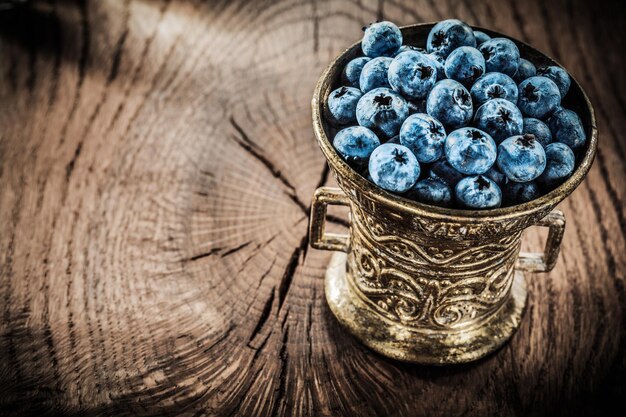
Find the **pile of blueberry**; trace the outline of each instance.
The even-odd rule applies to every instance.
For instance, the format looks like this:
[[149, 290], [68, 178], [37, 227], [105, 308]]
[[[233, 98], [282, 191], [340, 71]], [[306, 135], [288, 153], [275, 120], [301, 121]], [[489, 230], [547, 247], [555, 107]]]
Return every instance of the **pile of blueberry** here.
[[491, 38], [483, 32], [474, 31], [462, 21], [452, 19], [438, 22], [429, 33], [425, 49], [415, 45], [404, 45], [400, 29], [392, 22], [378, 22], [366, 27], [361, 45], [364, 56], [352, 59], [342, 71], [342, 87], [331, 92], [325, 105], [325, 118], [338, 129], [333, 140], [334, 148], [345, 161], [379, 187], [426, 204], [473, 209], [487, 209], [518, 204], [532, 200], [553, 189], [571, 175], [575, 168], [575, 153], [584, 146], [586, 139], [580, 118], [575, 112], [560, 106], [570, 86], [570, 77], [562, 67], [552, 66], [539, 69], [522, 57], [515, 43], [506, 38]]

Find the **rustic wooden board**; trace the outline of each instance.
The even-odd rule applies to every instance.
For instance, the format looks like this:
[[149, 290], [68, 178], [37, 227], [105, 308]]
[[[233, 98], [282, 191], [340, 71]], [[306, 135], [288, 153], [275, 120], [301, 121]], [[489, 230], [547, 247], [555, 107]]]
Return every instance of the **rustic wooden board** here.
[[[607, 415], [626, 392], [626, 296], [624, 285], [626, 266], [626, 178], [624, 36], [625, 18], [617, 2], [527, 1], [253, 1], [50, 1], [26, 10], [0, 13], [0, 415], [167, 415], [258, 416], [273, 415], [354, 416]], [[487, 359], [467, 366], [436, 368], [404, 365], [372, 354], [341, 329], [325, 304], [322, 279], [330, 254], [307, 248], [308, 209], [314, 188], [333, 183], [312, 135], [309, 103], [316, 80], [329, 61], [360, 36], [362, 24], [383, 18], [406, 24], [454, 17], [513, 35], [552, 55], [570, 70], [587, 91], [597, 111], [600, 145], [596, 162], [586, 182], [560, 207], [569, 218], [560, 261], [550, 274], [529, 276], [529, 308], [520, 330], [506, 347]], [[527, 233], [527, 249], [539, 250], [542, 235], [534, 229]]]

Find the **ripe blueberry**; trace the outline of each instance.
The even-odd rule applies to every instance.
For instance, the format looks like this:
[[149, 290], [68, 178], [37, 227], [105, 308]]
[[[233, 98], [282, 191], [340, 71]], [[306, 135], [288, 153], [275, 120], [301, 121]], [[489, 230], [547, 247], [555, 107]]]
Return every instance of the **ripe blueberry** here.
[[509, 180], [516, 182], [527, 182], [536, 179], [544, 170], [546, 166], [546, 155], [544, 149], [535, 139], [533, 135], [520, 135], [513, 136], [503, 141], [498, 147], [497, 165], [501, 172], [505, 174]]
[[548, 123], [553, 136], [553, 141], [564, 143], [574, 150], [581, 148], [586, 143], [586, 136], [579, 116], [571, 110], [565, 109], [559, 109], [549, 118]]
[[437, 77], [436, 67], [433, 61], [424, 54], [413, 51], [409, 51], [400, 54], [394, 58], [389, 67], [388, 74], [388, 79], [390, 84], [393, 89], [409, 99], [424, 99], [435, 84]]
[[493, 38], [481, 44], [478, 48], [483, 55], [486, 63], [486, 72], [500, 72], [510, 76], [513, 76], [518, 71], [520, 57], [519, 50], [515, 43], [508, 39], [504, 38]]
[[487, 209], [500, 207], [502, 200], [502, 194], [500, 189], [497, 184], [490, 179], [481, 175], [463, 178], [455, 187], [455, 193], [457, 201], [464, 207], [472, 209]]
[[395, 92], [387, 88], [377, 88], [363, 95], [357, 104], [356, 111], [356, 115], [359, 125], [369, 128], [377, 134], [380, 139], [387, 139], [393, 137], [398, 133], [403, 122], [408, 116], [409, 108], [405, 99]]
[[365, 93], [379, 87], [390, 87], [388, 79], [388, 70], [393, 59], [388, 57], [379, 57], [371, 60], [365, 64], [360, 74], [359, 83], [360, 89]]
[[479, 106], [491, 99], [499, 98], [501, 99], [505, 99], [515, 104], [517, 103], [518, 95], [518, 89], [517, 85], [512, 78], [502, 73], [492, 72], [482, 76], [475, 82], [471, 88], [470, 93], [476, 105]]
[[426, 103], [427, 113], [440, 121], [445, 127], [454, 129], [465, 125], [470, 121], [473, 111], [471, 96], [465, 87], [456, 81], [446, 79], [436, 83], [428, 95]]
[[548, 78], [540, 76], [534, 76], [523, 81], [519, 84], [518, 91], [518, 107], [526, 116], [541, 119], [551, 114], [560, 105], [561, 99], [559, 90], [556, 84]]
[[440, 159], [443, 153], [443, 146], [446, 139], [446, 133], [442, 124], [437, 120], [427, 114], [419, 113], [410, 116], [404, 121], [401, 127], [399, 136], [401, 144], [409, 148], [417, 158], [420, 163], [429, 163]]
[[445, 59], [455, 49], [461, 46], [476, 46], [476, 41], [472, 29], [465, 23], [456, 19], [449, 19], [439, 22], [434, 25], [429, 34], [427, 40], [427, 49], [428, 53], [437, 52]]
[[552, 135], [550, 130], [547, 124], [538, 119], [532, 118], [523, 118], [523, 134], [530, 134], [534, 135], [535, 139], [545, 148], [548, 144], [552, 142]]
[[356, 107], [359, 100], [363, 94], [358, 88], [348, 87], [343, 86], [333, 91], [329, 94], [325, 109], [325, 116], [334, 124], [339, 125], [343, 125], [357, 121], [356, 120]]
[[360, 76], [362, 71], [365, 64], [371, 60], [371, 58], [365, 57], [358, 57], [347, 63], [342, 72], [342, 82], [347, 85], [352, 87], [359, 88]]
[[482, 174], [488, 171], [493, 165], [497, 156], [497, 148], [493, 139], [486, 133], [478, 129], [469, 127], [465, 127], [456, 130], [450, 133], [446, 139], [444, 149], [447, 161], [458, 171], [464, 174], [469, 175]]
[[399, 193], [402, 193], [408, 190], [414, 185], [418, 178], [420, 173], [420, 167], [418, 161], [408, 148], [396, 144], [386, 143], [377, 147], [370, 156], [369, 165], [369, 172], [374, 183], [386, 190]]
[[447, 77], [455, 80], [466, 86], [470, 86], [480, 77], [485, 73], [485, 61], [482, 55], [475, 47], [463, 46], [452, 51], [445, 61], [444, 70]]
[[373, 58], [382, 56], [393, 57], [402, 44], [402, 34], [399, 28], [394, 23], [386, 21], [373, 23], [365, 29], [361, 45], [363, 52], [366, 56]]
[[333, 145], [341, 157], [350, 165], [358, 169], [366, 167], [370, 156], [374, 149], [380, 145], [378, 137], [370, 130], [361, 126], [353, 126], [340, 130], [334, 138]]
[[452, 192], [450, 187], [444, 182], [440, 180], [432, 178], [426, 178], [419, 181], [406, 193], [408, 197], [422, 203], [443, 207], [450, 207], [452, 202]]

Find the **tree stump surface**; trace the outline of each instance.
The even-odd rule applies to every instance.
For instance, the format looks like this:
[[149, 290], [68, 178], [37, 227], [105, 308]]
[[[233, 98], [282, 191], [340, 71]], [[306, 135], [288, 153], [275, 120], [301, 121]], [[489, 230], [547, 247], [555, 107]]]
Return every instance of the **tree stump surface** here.
[[[626, 391], [626, 264], [626, 178], [624, 36], [625, 18], [617, 2], [601, 1], [320, 1], [89, 1], [49, 0], [0, 14], [0, 415], [130, 416], [155, 415], [260, 416], [468, 416], [611, 415]], [[402, 364], [371, 353], [341, 328], [326, 306], [322, 281], [331, 253], [308, 249], [307, 224], [312, 193], [318, 186], [334, 184], [312, 132], [310, 102], [317, 78], [333, 58], [360, 37], [362, 25], [382, 18], [405, 24], [440, 20], [452, 16], [517, 37], [556, 58], [581, 82], [595, 107], [600, 135], [598, 155], [588, 178], [560, 207], [569, 219], [558, 264], [550, 274], [527, 275], [530, 295], [524, 321], [510, 343], [493, 355], [469, 365], [439, 368]], [[525, 250], [540, 250], [544, 235], [535, 228], [526, 233]]]

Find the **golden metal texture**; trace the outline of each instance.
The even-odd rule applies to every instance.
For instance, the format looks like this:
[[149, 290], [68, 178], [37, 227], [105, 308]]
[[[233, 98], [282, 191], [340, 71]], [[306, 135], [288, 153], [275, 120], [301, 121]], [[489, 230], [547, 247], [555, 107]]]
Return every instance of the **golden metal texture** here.
[[[551, 192], [533, 201], [512, 207], [478, 211], [449, 209], [421, 204], [382, 190], [357, 173], [337, 155], [329, 139], [332, 129], [322, 118], [322, 106], [330, 92], [337, 86], [341, 68], [358, 54], [358, 42], [341, 55], [326, 69], [317, 85], [312, 103], [314, 131], [321, 149], [340, 188], [320, 187], [315, 193], [311, 208], [310, 228], [311, 246], [318, 249], [341, 251], [333, 256], [326, 275], [326, 296], [332, 312], [346, 328], [366, 345], [386, 356], [410, 362], [439, 365], [472, 361], [489, 354], [510, 338], [519, 325], [526, 301], [526, 285], [522, 271], [547, 272], [555, 266], [565, 226], [565, 218], [561, 212], [553, 209], [581, 183], [591, 166], [597, 146], [597, 133], [593, 109], [581, 86], [573, 78], [565, 107], [575, 110], [581, 117], [588, 139], [584, 153], [579, 155], [578, 168], [566, 182]], [[333, 204], [350, 206], [350, 235], [344, 236], [324, 233], [326, 207]], [[523, 229], [533, 225], [549, 227], [544, 254], [519, 254]], [[410, 43], [422, 45], [433, 24], [421, 24], [402, 28], [403, 36]], [[525, 44], [514, 39], [522, 56], [539, 66], [556, 64], [553, 60]], [[505, 36], [478, 27], [491, 36]]]

